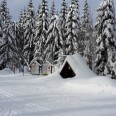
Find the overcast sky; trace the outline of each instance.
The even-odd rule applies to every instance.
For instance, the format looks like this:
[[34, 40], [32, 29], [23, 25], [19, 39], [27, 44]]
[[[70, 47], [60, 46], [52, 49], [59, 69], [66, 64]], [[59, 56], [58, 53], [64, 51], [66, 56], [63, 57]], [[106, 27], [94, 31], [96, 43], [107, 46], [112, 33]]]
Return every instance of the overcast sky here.
[[[26, 8], [29, 2], [29, 0], [7, 0], [8, 6], [10, 10], [10, 13], [12, 17], [12, 19], [16, 21], [18, 19], [20, 11], [22, 10], [20, 9], [24, 9], [24, 6]], [[93, 14], [94, 22], [95, 20], [96, 14], [96, 10], [98, 7], [100, 3], [100, 0], [88, 0], [89, 5], [91, 10], [91, 13]], [[63, 0], [54, 0], [55, 1], [56, 5], [56, 9], [59, 10], [61, 7], [60, 8], [62, 1]], [[33, 0], [33, 3], [36, 10], [38, 6], [38, 5], [42, 3], [40, 2], [43, 0]], [[80, 13], [82, 11], [82, 7], [85, 0], [79, 0], [80, 8]], [[51, 4], [51, 3], [53, 0], [48, 0], [49, 6], [50, 8]], [[68, 4], [69, 5], [71, 0], [66, 0], [66, 1]], [[114, 0], [115, 4], [116, 7], [116, 0]], [[0, 0], [1, 1], [3, 0]]]

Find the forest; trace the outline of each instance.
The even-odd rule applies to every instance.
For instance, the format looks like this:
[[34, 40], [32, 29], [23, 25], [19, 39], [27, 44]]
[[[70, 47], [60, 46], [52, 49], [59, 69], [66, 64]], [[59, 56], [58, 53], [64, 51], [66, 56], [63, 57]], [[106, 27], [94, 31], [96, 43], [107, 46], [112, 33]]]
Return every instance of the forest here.
[[83, 4], [83, 11], [80, 15], [80, 6], [78, 0], [71, 0], [71, 4], [72, 5], [68, 6], [66, 0], [63, 0], [59, 11], [56, 10], [55, 1], [52, 2], [51, 8], [48, 7], [48, 0], [42, 0], [42, 3], [38, 5], [38, 9], [39, 10], [35, 11], [33, 1], [29, 0], [27, 7], [20, 12], [18, 21], [13, 21], [11, 17], [9, 9], [7, 5], [7, 1], [3, 0], [0, 4], [0, 70], [6, 68], [10, 68], [14, 73], [17, 68], [21, 69], [22, 66], [26, 66], [30, 69], [30, 64], [33, 59], [37, 60], [42, 65], [46, 60], [52, 64], [60, 66], [65, 59], [67, 55], [72, 55], [78, 52], [86, 61], [91, 70], [92, 70], [99, 75], [107, 76], [113, 79], [116, 79], [116, 22], [114, 0], [102, 0], [97, 10], [96, 22], [93, 22], [92, 18], [93, 19], [89, 5], [87, 0]]

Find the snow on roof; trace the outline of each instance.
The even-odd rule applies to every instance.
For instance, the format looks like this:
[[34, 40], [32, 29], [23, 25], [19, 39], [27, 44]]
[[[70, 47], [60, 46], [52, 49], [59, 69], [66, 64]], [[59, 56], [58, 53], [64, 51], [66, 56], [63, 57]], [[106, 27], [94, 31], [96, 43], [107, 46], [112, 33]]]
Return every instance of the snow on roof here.
[[45, 61], [44, 65], [45, 64], [47, 63], [52, 66], [54, 65], [49, 62], [49, 61]]
[[66, 62], [68, 62], [71, 67], [76, 74], [76, 77], [79, 78], [86, 78], [91, 77], [89, 78], [94, 77], [96, 77], [96, 75], [87, 65], [84, 59], [77, 53], [73, 55], [68, 55], [63, 64], [59, 71], [60, 72], [61, 72]]
[[31, 64], [36, 63], [41, 66], [40, 62], [39, 64], [37, 60], [39, 59], [35, 58], [31, 61], [30, 65], [33, 65]]

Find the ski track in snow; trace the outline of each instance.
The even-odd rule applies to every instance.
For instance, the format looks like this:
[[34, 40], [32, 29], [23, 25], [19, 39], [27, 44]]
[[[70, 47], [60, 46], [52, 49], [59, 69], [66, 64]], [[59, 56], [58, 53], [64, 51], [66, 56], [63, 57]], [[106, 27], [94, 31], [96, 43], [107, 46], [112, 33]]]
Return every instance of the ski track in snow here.
[[[4, 90], [0, 89], [0, 97], [1, 95], [3, 99], [4, 98], [8, 100], [8, 101], [12, 101], [12, 103], [14, 103], [15, 106], [13, 107], [12, 104], [3, 104], [1, 106], [1, 102], [0, 105], [0, 116], [13, 116], [17, 114], [22, 112], [22, 110], [20, 110], [18, 111], [15, 107], [16, 106], [17, 107], [20, 102], [20, 101], [24, 101], [26, 100], [16, 97], [15, 97], [11, 94], [7, 92]], [[50, 110], [48, 108], [44, 107], [39, 107], [39, 106], [32, 103], [24, 103], [26, 102], [22, 103], [22, 106], [25, 106], [28, 112], [33, 112], [34, 110], [37, 111], [43, 111]]]
[[[80, 80], [80, 78], [77, 82], [76, 79], [67, 79], [65, 80], [61, 78], [58, 74], [53, 74], [52, 76], [46, 77], [40, 77], [28, 75], [24, 76], [24, 78], [21, 74], [19, 78], [16, 73], [16, 76], [12, 75], [11, 74], [9, 78], [6, 74], [3, 78], [3, 76], [0, 76], [0, 116], [79, 116], [110, 116], [116, 116], [116, 112], [115, 108], [116, 106], [116, 102], [115, 98], [116, 98], [115, 90], [116, 88], [110, 87], [112, 85], [106, 85], [98, 84], [96, 87], [93, 83], [87, 84], [90, 81], [83, 79], [85, 80]], [[112, 92], [109, 91], [112, 90]]]
[[[15, 97], [11, 94], [9, 94], [9, 93], [5, 91], [0, 89], [0, 97], [1, 95], [3, 99], [4, 98], [8, 100], [8, 102], [11, 101], [13, 102], [11, 104], [7, 104], [7, 101], [5, 104], [1, 104], [0, 102], [0, 116], [13, 116], [17, 114], [22, 112], [24, 110], [21, 109], [20, 111], [20, 107], [18, 112], [17, 107], [20, 102], [20, 101], [24, 101], [26, 100], [16, 97]], [[22, 103], [22, 106], [25, 106], [28, 112], [39, 111], [43, 111], [50, 110], [48, 108], [44, 107], [39, 107], [39, 106], [32, 103], [24, 103], [26, 102]]]
[[[14, 95], [9, 92], [5, 91], [5, 90], [0, 88], [0, 116], [14, 116], [14, 115], [22, 113], [23, 109], [20, 107], [19, 107], [20, 101], [25, 101], [25, 100], [19, 97], [12, 96]], [[32, 111], [34, 110], [31, 111], [32, 107], [33, 108], [39, 111], [39, 110], [42, 111], [49, 109], [44, 107], [39, 107], [39, 106], [32, 103], [25, 103], [25, 102], [21, 104], [21, 106], [25, 106], [28, 112], [34, 112]], [[6, 83], [11, 82], [13, 82], [11, 80], [9, 81], [8, 82], [7, 79], [9, 80], [7, 77], [4, 78], [7, 78]], [[0, 82], [4, 82], [5, 83], [5, 81], [0, 81]], [[19, 108], [16, 107], [18, 106]], [[12, 103], [9, 103], [10, 102]]]

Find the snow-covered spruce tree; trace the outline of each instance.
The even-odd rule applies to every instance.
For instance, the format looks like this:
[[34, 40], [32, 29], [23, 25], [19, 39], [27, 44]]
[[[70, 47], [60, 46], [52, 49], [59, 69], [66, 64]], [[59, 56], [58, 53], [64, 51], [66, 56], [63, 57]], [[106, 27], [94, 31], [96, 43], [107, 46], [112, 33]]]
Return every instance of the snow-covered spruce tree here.
[[66, 2], [67, 1], [63, 0], [63, 2], [61, 6], [61, 9], [59, 19], [59, 27], [60, 35], [62, 39], [63, 43], [63, 54], [66, 55], [66, 48], [65, 50], [66, 46], [66, 39], [65, 34], [67, 31], [66, 26], [66, 22], [68, 11], [67, 7]]
[[37, 21], [39, 17], [37, 16], [40, 14], [41, 8], [43, 6], [39, 5], [37, 11], [37, 13], [35, 17], [36, 17], [36, 21]]
[[78, 26], [77, 24], [78, 29], [80, 29], [80, 24], [81, 26], [80, 22], [80, 18], [79, 5], [79, 1], [77, 0], [72, 0], [72, 7], [74, 10], [76, 15], [77, 21]]
[[88, 3], [87, 0], [85, 0], [84, 6], [83, 9], [83, 15], [81, 19], [82, 19], [82, 27], [84, 31], [89, 30], [91, 30], [92, 27], [91, 22], [91, 16]]
[[51, 8], [50, 15], [51, 17], [56, 14], [55, 4], [54, 0], [53, 0]]
[[9, 35], [12, 40], [12, 43], [10, 47], [12, 51], [11, 53], [10, 51], [10, 57], [11, 55], [9, 63], [9, 67], [15, 74], [15, 69], [17, 68], [18, 60], [17, 54], [18, 50], [17, 52], [16, 38], [16, 25], [13, 21], [12, 23], [9, 30]]
[[89, 67], [92, 69], [92, 49], [93, 51], [92, 44], [93, 46], [92, 39], [93, 39], [92, 34], [93, 34], [92, 31], [93, 33], [92, 27], [91, 20], [90, 16], [91, 18], [89, 7], [87, 0], [85, 0], [83, 11], [82, 21], [82, 25], [81, 30], [83, 33], [82, 37], [83, 35], [83, 43], [82, 41], [83, 45], [83, 49], [84, 53], [83, 51], [83, 56], [85, 59]]
[[[36, 27], [37, 28], [36, 22], [37, 23], [38, 22], [40, 18], [39, 17], [39, 16], [41, 12], [42, 7], [43, 6], [39, 5], [36, 13], [35, 14], [35, 28], [36, 30], [34, 31], [37, 31]], [[35, 40], [35, 38], [34, 38], [34, 42], [37, 41], [38, 39], [36, 37], [37, 40]]]
[[47, 33], [48, 37], [45, 45], [46, 47], [46, 51], [45, 52], [46, 56], [46, 60], [52, 63], [52, 64], [56, 63], [57, 65], [59, 62], [59, 56], [62, 49], [62, 43], [63, 45], [61, 37], [59, 33], [58, 22], [58, 17], [59, 16], [55, 15], [55, 10], [54, 12], [51, 12], [54, 14], [51, 18], [49, 28]]
[[97, 56], [96, 57], [96, 61], [95, 66], [97, 74], [102, 75], [106, 75], [112, 78], [115, 78], [116, 80], [116, 37], [114, 36], [115, 28], [115, 16], [114, 5], [113, 0], [102, 0], [102, 4], [101, 2], [99, 9], [98, 10], [98, 14], [96, 26], [98, 37], [96, 41], [97, 43], [97, 48], [96, 52]]
[[78, 17], [76, 12], [75, 11], [74, 6], [73, 8], [74, 5], [72, 1], [70, 9], [67, 16], [66, 27], [67, 31], [65, 35], [66, 39], [66, 53], [67, 55], [76, 53], [77, 51], [78, 53], [78, 45], [77, 41], [78, 37], [78, 32], [79, 30], [77, 17]]
[[25, 8], [23, 12], [21, 11], [19, 20], [17, 24], [16, 25], [16, 42], [17, 50], [18, 64], [19, 69], [22, 68], [20, 67], [26, 63], [25, 59], [26, 60], [28, 56], [27, 57], [29, 46], [29, 38], [27, 38], [25, 33], [26, 31], [26, 21], [27, 17], [26, 16], [26, 11]]
[[42, 7], [40, 13], [38, 15], [38, 21], [36, 23], [36, 28], [35, 43], [35, 52], [34, 50], [35, 54], [34, 52], [34, 58], [38, 58], [41, 62], [44, 62], [45, 56], [44, 52], [45, 48], [45, 43], [47, 39], [47, 35], [48, 25], [49, 27], [48, 22], [48, 10], [47, 1], [46, 0], [42, 0]]
[[77, 16], [77, 20], [78, 24], [77, 22], [78, 26], [78, 36], [77, 40], [78, 44], [78, 54], [79, 52], [82, 56], [83, 54], [83, 41], [84, 37], [83, 39], [83, 34], [81, 30], [81, 23], [80, 18], [79, 5], [79, 0], [71, 0], [74, 2], [74, 6], [73, 6], [76, 12]]
[[25, 40], [29, 41], [28, 42], [27, 44], [28, 46], [27, 53], [27, 57], [26, 61], [28, 65], [33, 58], [34, 46], [35, 29], [35, 18], [34, 7], [32, 1], [33, 0], [30, 0], [28, 6], [26, 16], [26, 25], [25, 29], [26, 27], [25, 34]]
[[76, 19], [77, 20], [76, 27], [78, 31], [77, 32], [77, 37], [76, 40], [77, 38], [78, 48], [77, 49], [78, 53], [82, 54], [83, 50], [82, 49], [82, 44], [81, 31], [81, 27], [80, 18], [79, 5], [79, 1], [77, 0], [72, 0], [72, 3], [70, 4], [72, 4], [70, 8], [69, 7], [69, 12], [71, 7], [72, 7], [75, 13]]
[[11, 26], [11, 19], [9, 18], [11, 18], [9, 14], [9, 11], [7, 7], [7, 3], [6, 0], [3, 0], [1, 3], [0, 10], [1, 24], [2, 37], [1, 38], [0, 53], [0, 63], [1, 69], [7, 67], [9, 67], [8, 64], [11, 58], [11, 55], [10, 55], [12, 51], [11, 48], [12, 40], [9, 35], [9, 31]]

